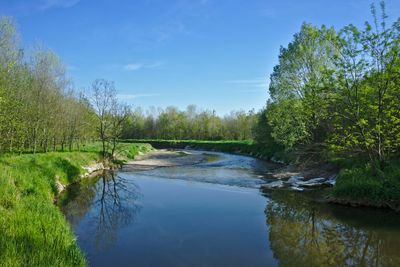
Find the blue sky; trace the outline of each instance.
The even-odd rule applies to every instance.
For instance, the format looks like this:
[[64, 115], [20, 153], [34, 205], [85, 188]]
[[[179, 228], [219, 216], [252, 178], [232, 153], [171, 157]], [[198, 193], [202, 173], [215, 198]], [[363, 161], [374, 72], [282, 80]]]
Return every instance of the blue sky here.
[[[319, 25], [324, 24], [338, 28], [351, 23], [361, 26], [366, 19], [370, 19], [370, 0], [194, 0], [23, 0], [0, 0], [0, 14], [15, 17], [25, 48], [41, 42], [56, 52], [67, 66], [69, 75], [79, 88], [88, 88], [94, 79], [101, 78], [115, 81], [121, 99], [131, 104], [145, 108], [152, 106], [164, 107], [171, 105], [183, 108], [190, 104], [195, 104], [202, 108], [213, 109], [222, 114], [241, 109], [248, 110], [252, 108], [259, 109], [264, 105], [268, 97], [267, 90], [269, 75], [277, 61], [279, 47], [288, 43], [304, 21]], [[400, 14], [400, 0], [387, 0], [387, 12], [392, 20]]]

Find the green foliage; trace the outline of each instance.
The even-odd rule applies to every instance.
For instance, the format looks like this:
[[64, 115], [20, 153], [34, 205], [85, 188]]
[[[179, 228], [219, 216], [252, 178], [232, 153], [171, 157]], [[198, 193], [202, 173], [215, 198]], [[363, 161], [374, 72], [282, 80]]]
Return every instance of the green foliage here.
[[258, 116], [257, 121], [253, 129], [254, 138], [259, 150], [262, 151], [261, 154], [266, 156], [266, 158], [270, 159], [273, 157], [280, 159], [284, 158], [283, 154], [285, 153], [284, 149], [284, 145], [278, 143], [278, 142], [272, 135], [272, 127], [269, 122], [269, 117], [267, 112], [269, 112], [268, 107], [259, 112], [257, 116]]
[[[11, 154], [0, 156], [0, 266], [85, 266], [87, 261], [77, 245], [71, 229], [62, 213], [54, 203], [54, 199], [58, 192], [56, 182], [60, 182], [65, 185], [77, 182], [83, 172], [82, 166], [86, 166], [101, 159], [101, 142], [85, 145], [80, 152], [56, 152], [16, 155]], [[125, 144], [120, 144], [121, 153], [121, 159], [132, 158], [140, 152], [150, 151], [151, 146], [147, 144]]]
[[119, 146], [118, 154], [129, 159], [134, 159], [137, 155], [144, 154], [151, 151], [153, 148], [150, 144], [146, 143], [142, 144], [138, 143], [131, 144], [121, 143]]
[[367, 22], [365, 28], [361, 31], [354, 26], [350, 25], [341, 30], [336, 42], [336, 47], [340, 52], [335, 59], [336, 68], [335, 73], [335, 93], [332, 99], [333, 121], [334, 130], [330, 141], [334, 150], [367, 155], [375, 169], [383, 170], [387, 162], [399, 148], [400, 128], [400, 111], [399, 107], [400, 91], [400, 80], [397, 74], [400, 69], [400, 21], [395, 22], [391, 27], [386, 27], [386, 16], [383, 1], [382, 4], [382, 17], [379, 25], [374, 5], [372, 11], [374, 18], [374, 27]]
[[276, 141], [284, 146], [289, 149], [295, 146], [303, 143], [307, 143], [310, 136], [307, 125], [305, 117], [303, 113], [303, 109], [302, 102], [297, 99], [285, 99], [278, 102], [271, 103], [267, 107], [267, 118], [269, 118], [269, 124], [273, 130], [271, 133], [271, 135]]
[[[149, 144], [147, 143], [129, 143], [119, 142], [117, 145], [116, 150], [117, 158], [120, 159], [125, 160], [130, 159], [134, 159], [137, 155], [149, 152], [154, 148]], [[101, 150], [102, 152], [102, 143], [100, 142], [92, 142], [81, 147], [80, 151], [85, 152], [89, 152], [100, 153]]]
[[341, 171], [338, 177], [336, 186], [334, 187], [333, 196], [349, 198], [356, 200], [372, 201], [375, 204], [383, 204], [395, 202], [400, 203], [400, 160], [395, 160], [390, 162], [389, 167], [385, 171], [385, 179], [383, 180], [376, 176], [372, 175], [372, 171], [373, 169], [369, 163], [359, 166], [361, 165], [352, 166]]
[[165, 109], [148, 110], [145, 115], [141, 108], [136, 109], [129, 117], [127, 125], [124, 129], [123, 136], [124, 139], [175, 139], [179, 140], [184, 139], [209, 140], [245, 140], [254, 138], [252, 130], [256, 123], [257, 115], [252, 111], [247, 112], [241, 111], [234, 111], [223, 117], [219, 116], [212, 110], [199, 111], [195, 105], [189, 105], [186, 110], [182, 111], [175, 107], [170, 106]]
[[372, 5], [373, 24], [367, 22], [364, 29], [359, 29], [353, 25], [348, 25], [338, 32], [323, 26], [319, 28], [305, 23], [286, 48], [281, 48], [278, 65], [273, 70], [269, 91], [271, 98], [266, 107], [267, 124], [271, 128], [269, 138], [284, 146], [285, 151], [307, 150], [307, 147], [321, 147], [320, 155], [334, 152], [341, 156], [367, 158], [371, 167], [372, 175], [385, 179], [385, 169], [390, 161], [400, 148], [400, 78], [398, 74], [400, 70], [400, 19], [390, 26], [386, 24], [385, 2], [381, 2], [381, 17], [378, 18], [376, 8]]
[[61, 212], [53, 203], [57, 189], [55, 185], [55, 177], [59, 176], [60, 180], [64, 183], [77, 181], [81, 172], [81, 166], [98, 159], [97, 153], [83, 153], [74, 152], [70, 153], [52, 153], [32, 155], [12, 156], [4, 156], [0, 158], [0, 261], [3, 266], [82, 266], [86, 265], [84, 256], [78, 247], [70, 227]]
[[320, 141], [324, 137], [327, 125], [328, 109], [327, 111], [329, 92], [328, 88], [329, 78], [329, 74], [332, 73], [333, 65], [331, 57], [334, 50], [331, 41], [336, 35], [334, 30], [325, 27], [317, 28], [309, 24], [303, 24], [299, 33], [295, 34], [292, 42], [285, 48], [281, 47], [279, 58], [279, 64], [275, 67], [271, 77], [271, 81], [269, 89], [271, 100], [267, 106], [267, 116], [272, 129], [271, 134], [273, 138], [287, 148], [291, 148], [297, 145]]
[[0, 138], [0, 152], [47, 151], [68, 147], [71, 151], [74, 145], [78, 145], [86, 140], [93, 138], [93, 113], [86, 98], [75, 92], [70, 82], [65, 75], [65, 67], [59, 58], [51, 50], [36, 46], [30, 53], [25, 53], [20, 47], [18, 41], [18, 34], [13, 21], [7, 17], [0, 17]]

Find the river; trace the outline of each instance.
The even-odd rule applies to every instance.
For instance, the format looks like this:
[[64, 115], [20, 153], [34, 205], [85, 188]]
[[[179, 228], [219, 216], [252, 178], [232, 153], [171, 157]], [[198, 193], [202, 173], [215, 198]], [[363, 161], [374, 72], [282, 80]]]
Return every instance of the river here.
[[139, 170], [120, 171], [103, 175], [72, 186], [65, 193], [62, 208], [76, 235], [79, 246], [86, 254], [90, 266], [277, 266], [400, 266], [400, 216], [392, 211], [354, 208], [317, 203], [313, 200], [321, 191], [295, 192], [280, 190], [262, 190], [262, 185], [268, 177], [268, 164], [253, 158], [215, 152], [210, 161], [192, 165]]

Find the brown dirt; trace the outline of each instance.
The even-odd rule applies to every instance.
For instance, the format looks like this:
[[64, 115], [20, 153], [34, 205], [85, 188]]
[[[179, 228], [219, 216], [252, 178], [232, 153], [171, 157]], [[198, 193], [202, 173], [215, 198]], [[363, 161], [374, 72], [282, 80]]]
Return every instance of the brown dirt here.
[[204, 154], [184, 151], [175, 151], [167, 150], [161, 149], [163, 150], [156, 150], [146, 154], [138, 157], [134, 160], [127, 163], [123, 165], [122, 170], [144, 170], [151, 169], [159, 167], [169, 167], [176, 166], [191, 165], [203, 162], [206, 158]]

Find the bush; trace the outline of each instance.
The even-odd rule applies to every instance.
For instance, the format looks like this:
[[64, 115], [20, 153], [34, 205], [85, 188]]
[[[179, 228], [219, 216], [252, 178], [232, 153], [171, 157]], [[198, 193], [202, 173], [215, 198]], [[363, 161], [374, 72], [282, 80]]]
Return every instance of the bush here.
[[352, 168], [348, 168], [344, 169], [339, 173], [336, 185], [333, 191], [334, 196], [340, 197], [344, 197], [356, 200], [370, 200], [376, 203], [379, 203], [393, 201], [400, 201], [400, 162], [397, 160], [392, 160], [385, 169], [382, 177], [374, 176], [370, 164], [366, 164], [363, 166], [355, 166]]

